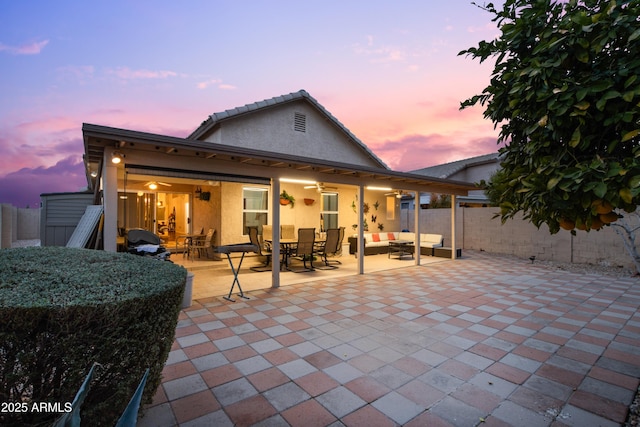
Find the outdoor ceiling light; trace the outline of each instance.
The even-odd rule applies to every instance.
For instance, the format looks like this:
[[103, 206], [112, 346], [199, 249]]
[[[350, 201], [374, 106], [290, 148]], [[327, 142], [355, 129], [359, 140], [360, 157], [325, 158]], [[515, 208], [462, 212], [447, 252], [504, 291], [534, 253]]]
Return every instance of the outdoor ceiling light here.
[[111, 159], [112, 163], [117, 164], [121, 163], [124, 157], [124, 155], [119, 152], [115, 151], [111, 153]]
[[316, 181], [310, 180], [294, 179], [290, 178], [280, 178], [279, 181], [281, 182], [294, 183], [311, 185], [315, 185], [316, 183]]
[[367, 190], [384, 191], [392, 191], [392, 188], [387, 187], [383, 187], [367, 186], [366, 188]]
[[156, 190], [157, 188], [157, 184], [156, 184], [152, 182], [152, 183], [149, 184], [149, 188], [152, 190]]

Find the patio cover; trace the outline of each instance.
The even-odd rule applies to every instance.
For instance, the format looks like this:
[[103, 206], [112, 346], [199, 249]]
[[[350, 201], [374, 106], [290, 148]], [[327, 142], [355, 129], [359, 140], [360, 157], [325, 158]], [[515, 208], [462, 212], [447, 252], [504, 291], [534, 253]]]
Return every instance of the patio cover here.
[[[364, 190], [366, 186], [387, 187], [411, 191], [416, 193], [431, 192], [452, 195], [451, 224], [452, 241], [455, 242], [455, 214], [456, 196], [465, 196], [477, 187], [471, 183], [404, 172], [394, 171], [384, 167], [371, 167], [270, 152], [203, 141], [135, 131], [84, 123], [83, 128], [85, 151], [84, 159], [89, 189], [93, 189], [97, 199], [101, 180], [105, 205], [117, 205], [117, 176], [109, 160], [114, 150], [125, 154], [124, 165], [142, 167], [141, 160], [145, 160], [147, 168], [178, 170], [182, 173], [206, 174], [213, 172], [247, 178], [267, 179], [271, 182], [273, 206], [279, 206], [280, 178], [312, 179], [321, 182], [331, 182], [359, 187], [359, 212], [363, 211]], [[106, 250], [115, 250], [116, 215], [106, 206], [105, 213], [104, 241]], [[365, 217], [360, 216], [358, 228], [358, 247], [364, 247], [363, 221]], [[272, 224], [276, 230], [280, 225], [280, 214], [277, 208], [273, 213]], [[273, 269], [272, 286], [279, 287], [279, 269]], [[420, 234], [419, 215], [415, 215], [415, 234]], [[274, 260], [280, 256], [278, 242], [274, 241]], [[359, 272], [364, 273], [364, 257], [359, 257]], [[418, 251], [415, 262], [420, 263], [420, 255]]]

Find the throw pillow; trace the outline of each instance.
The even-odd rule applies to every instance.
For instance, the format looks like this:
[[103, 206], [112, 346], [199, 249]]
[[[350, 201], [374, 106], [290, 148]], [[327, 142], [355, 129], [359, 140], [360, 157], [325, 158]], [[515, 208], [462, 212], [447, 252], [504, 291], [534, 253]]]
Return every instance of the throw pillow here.
[[380, 242], [380, 237], [378, 233], [372, 233], [372, 240], [375, 242]]

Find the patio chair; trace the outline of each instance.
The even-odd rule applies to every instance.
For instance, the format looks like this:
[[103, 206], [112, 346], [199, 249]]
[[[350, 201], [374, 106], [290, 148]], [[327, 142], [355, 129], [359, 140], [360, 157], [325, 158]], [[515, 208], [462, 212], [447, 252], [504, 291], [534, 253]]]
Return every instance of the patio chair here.
[[339, 246], [341, 246], [340, 237], [341, 231], [337, 228], [331, 228], [326, 230], [326, 239], [325, 243], [316, 253], [321, 259], [324, 263], [324, 266], [318, 266], [315, 268], [323, 270], [334, 269], [339, 268], [335, 265], [330, 264], [341, 264], [341, 262], [337, 260], [329, 260], [328, 257], [335, 256], [338, 252]]
[[281, 225], [281, 239], [295, 239], [295, 227], [294, 225], [284, 224], [286, 225]]
[[262, 234], [263, 248], [266, 250], [271, 251], [271, 243], [266, 241], [272, 241], [273, 237], [272, 230], [272, 225], [262, 225]]
[[[176, 248], [176, 252], [182, 252], [183, 258], [189, 254], [189, 250], [193, 239], [193, 235], [181, 235], [176, 238], [175, 244]], [[204, 235], [204, 227], [196, 234]]]
[[215, 231], [213, 228], [210, 228], [207, 233], [204, 239], [193, 239], [190, 246], [189, 250], [189, 254], [192, 260], [194, 260], [194, 255], [196, 251], [200, 258], [203, 252], [208, 258], [208, 251], [211, 246], [211, 242], [213, 238]]
[[[297, 273], [304, 272], [315, 271], [315, 268], [313, 264], [314, 249], [315, 243], [315, 228], [300, 228], [298, 231], [298, 242], [291, 250], [290, 259], [295, 258], [303, 261], [304, 268], [300, 269], [289, 269], [292, 271]], [[307, 261], [309, 262], [309, 266], [307, 266]]]
[[258, 247], [257, 253], [259, 257], [266, 257], [265, 261], [262, 265], [250, 267], [251, 270], [258, 272], [263, 272], [272, 270], [270, 266], [272, 258], [272, 253], [269, 251], [263, 251], [262, 246], [259, 241], [258, 232], [258, 227], [248, 227], [250, 242]]

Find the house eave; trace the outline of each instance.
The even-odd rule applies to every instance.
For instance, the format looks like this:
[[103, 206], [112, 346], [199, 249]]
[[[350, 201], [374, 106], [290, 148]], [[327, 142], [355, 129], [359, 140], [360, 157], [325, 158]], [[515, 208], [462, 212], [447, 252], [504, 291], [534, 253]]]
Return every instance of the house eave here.
[[[315, 159], [291, 155], [286, 155], [240, 147], [236, 147], [204, 141], [148, 133], [85, 123], [83, 127], [83, 133], [85, 149], [85, 163], [88, 170], [95, 169], [104, 156], [104, 150], [108, 147], [125, 150], [130, 149], [146, 149], [170, 155], [183, 155], [251, 165], [266, 168], [271, 171], [270, 176], [282, 175], [282, 169], [322, 176], [328, 181], [333, 177], [353, 178], [370, 182], [379, 182], [399, 188], [418, 191], [425, 186], [430, 190], [447, 194], [466, 195], [470, 191], [477, 189], [474, 184], [410, 173]], [[90, 182], [88, 186], [92, 187], [94, 183]]]

